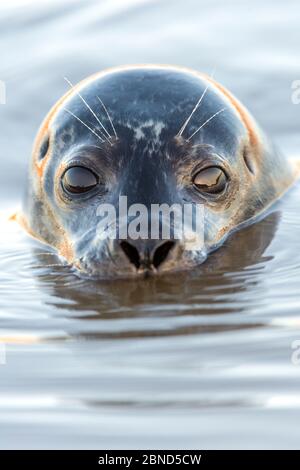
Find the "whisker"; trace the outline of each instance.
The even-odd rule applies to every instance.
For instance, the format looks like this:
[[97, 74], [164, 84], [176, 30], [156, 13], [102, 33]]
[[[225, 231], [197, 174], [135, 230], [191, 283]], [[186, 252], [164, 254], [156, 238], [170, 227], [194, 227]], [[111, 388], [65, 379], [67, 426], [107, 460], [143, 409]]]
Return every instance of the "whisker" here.
[[57, 256], [57, 255], [56, 253], [48, 252], [35, 252], [34, 254], [38, 256], [43, 255], [53, 256]]
[[103, 147], [98, 146], [94, 145], [90, 145], [90, 147], [95, 148], [102, 150], [103, 150]]
[[69, 110], [65, 108], [63, 109], [76, 119], [82, 124], [91, 132], [99, 139], [101, 143], [103, 143], [105, 142], [100, 135], [98, 135], [96, 131], [95, 131], [84, 122], [77, 116]]
[[210, 85], [209, 83], [204, 90], [198, 101], [194, 107], [192, 111], [189, 116], [184, 123], [177, 134], [176, 137], [180, 137], [184, 131], [189, 122], [201, 103]]
[[187, 140], [188, 141], [197, 133], [209, 122], [218, 115], [226, 109], [225, 107], [215, 113], [209, 118], [197, 129], [192, 134]]
[[103, 102], [98, 95], [97, 97], [103, 108], [108, 118], [111, 125], [113, 131], [115, 135], [116, 139], [118, 139], [118, 137], [114, 126], [111, 118], [106, 107]]
[[73, 265], [69, 264], [37, 264], [35, 265], [30, 265], [30, 268], [37, 269], [43, 268], [58, 267], [70, 267]]
[[67, 77], [64, 77], [64, 78], [70, 86], [80, 98], [92, 114], [108, 136], [108, 139], [105, 135], [105, 137], [108, 142], [110, 137], [111, 138], [112, 137], [106, 129], [102, 123], [99, 118], [87, 102], [83, 97], [78, 91], [76, 91], [74, 86], [69, 80]]

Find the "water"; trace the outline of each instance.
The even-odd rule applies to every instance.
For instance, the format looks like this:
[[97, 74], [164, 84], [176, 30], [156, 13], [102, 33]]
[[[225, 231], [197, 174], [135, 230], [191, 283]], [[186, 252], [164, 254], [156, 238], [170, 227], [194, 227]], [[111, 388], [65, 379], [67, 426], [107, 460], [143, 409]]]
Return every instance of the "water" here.
[[300, 107], [291, 103], [291, 82], [299, 77], [300, 8], [297, 2], [259, 2], [221, 1], [87, 1], [13, 2], [0, 5], [0, 79], [7, 83], [7, 105], [0, 105], [1, 159], [0, 332], [2, 361], [5, 343], [6, 365], [0, 365], [0, 448], [254, 448], [299, 447], [300, 393], [300, 367], [292, 362], [292, 343], [300, 339], [300, 221], [299, 212], [300, 184], [291, 190], [264, 221], [237, 234], [202, 267], [192, 272], [158, 279], [94, 283], [77, 279], [38, 243], [28, 239], [6, 215], [20, 204], [32, 142], [38, 126], [49, 108], [66, 90], [65, 75], [75, 82], [102, 68], [127, 63], [151, 62], [180, 64], [208, 72], [216, 68], [215, 77], [235, 93], [250, 109], [288, 156], [298, 156]]

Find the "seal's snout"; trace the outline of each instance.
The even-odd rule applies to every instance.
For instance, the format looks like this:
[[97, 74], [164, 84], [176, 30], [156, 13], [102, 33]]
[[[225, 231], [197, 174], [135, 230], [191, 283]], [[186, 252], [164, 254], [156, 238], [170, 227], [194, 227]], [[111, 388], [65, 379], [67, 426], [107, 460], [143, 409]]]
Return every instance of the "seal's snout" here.
[[168, 260], [173, 252], [176, 245], [176, 241], [174, 240], [157, 241], [153, 247], [153, 243], [148, 244], [146, 240], [143, 244], [134, 242], [133, 240], [130, 241], [122, 240], [119, 245], [124, 254], [130, 263], [139, 271], [147, 271], [156, 270], [160, 268], [162, 264]]
[[187, 260], [185, 259], [184, 242], [179, 239], [134, 239], [130, 238], [124, 239], [117, 238], [113, 240], [107, 239], [100, 244], [98, 240], [89, 240], [86, 238], [75, 248], [76, 256], [76, 260], [74, 263], [75, 272], [80, 276], [98, 279], [102, 278], [113, 279], [118, 278], [147, 277], [153, 275], [157, 275], [164, 274], [173, 270], [187, 267]]

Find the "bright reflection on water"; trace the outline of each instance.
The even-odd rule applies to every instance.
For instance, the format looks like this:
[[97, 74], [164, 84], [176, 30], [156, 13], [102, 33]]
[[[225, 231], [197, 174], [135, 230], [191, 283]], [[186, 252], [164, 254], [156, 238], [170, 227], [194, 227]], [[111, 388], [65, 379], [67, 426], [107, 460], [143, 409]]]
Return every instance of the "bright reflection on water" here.
[[14, 222], [7, 222], [7, 215], [20, 201], [32, 139], [40, 121], [51, 105], [66, 89], [62, 78], [65, 74], [74, 82], [101, 68], [122, 63], [148, 62], [177, 63], [210, 72], [216, 65], [215, 76], [242, 99], [289, 155], [297, 155], [300, 108], [290, 103], [291, 81], [298, 78], [299, 6], [293, 1], [290, 9], [279, 2], [259, 2], [251, 9], [243, 2], [174, 1], [116, 2], [76, 1], [27, 4], [18, 10], [11, 6], [0, 7], [0, 77], [7, 85], [7, 105], [0, 107], [1, 133], [1, 159], [0, 304], [0, 338], [6, 349], [6, 365], [0, 365], [0, 447], [90, 447], [94, 448], [133, 447], [297, 447], [299, 442], [300, 396], [300, 367], [292, 363], [292, 343], [300, 338], [300, 186], [294, 187], [263, 221], [237, 234], [203, 266], [193, 272], [134, 282], [87, 282], [74, 277], [55, 255], [23, 234]]

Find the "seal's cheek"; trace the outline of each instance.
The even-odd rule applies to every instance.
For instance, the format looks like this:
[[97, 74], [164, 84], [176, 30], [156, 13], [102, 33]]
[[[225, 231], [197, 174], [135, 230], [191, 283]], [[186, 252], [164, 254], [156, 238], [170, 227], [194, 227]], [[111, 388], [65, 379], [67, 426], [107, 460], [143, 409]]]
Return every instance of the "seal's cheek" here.
[[66, 235], [65, 237], [61, 244], [59, 245], [58, 250], [60, 255], [69, 262], [69, 263], [74, 264], [76, 257], [74, 250], [73, 243], [70, 241]]

